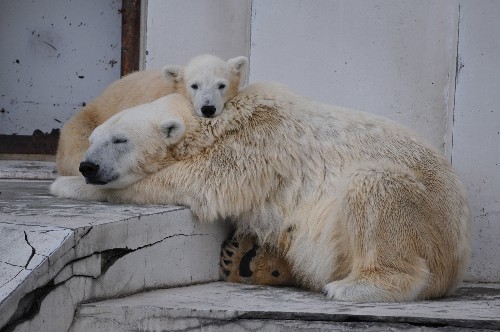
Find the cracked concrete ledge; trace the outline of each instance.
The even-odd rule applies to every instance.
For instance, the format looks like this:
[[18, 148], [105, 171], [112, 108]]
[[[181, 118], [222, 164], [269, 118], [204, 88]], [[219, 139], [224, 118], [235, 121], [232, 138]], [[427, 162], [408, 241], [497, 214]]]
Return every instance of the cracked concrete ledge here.
[[0, 331], [67, 331], [71, 324], [78, 303], [121, 296], [156, 288], [178, 286], [218, 280], [218, 267], [220, 244], [228, 237], [228, 226], [223, 224], [205, 225], [195, 222], [190, 210], [182, 207], [172, 206], [139, 206], [81, 202], [54, 198], [48, 194], [49, 181], [11, 180], [0, 180]]
[[117, 299], [112, 299], [79, 305], [70, 331], [232, 331], [337, 331], [354, 330], [375, 331], [485, 331], [500, 329], [500, 284], [467, 284], [461, 287], [455, 295], [438, 300], [407, 303], [362, 303], [338, 302], [326, 299], [323, 295], [296, 289], [246, 285], [223, 282], [216, 282], [199, 285], [146, 292]]

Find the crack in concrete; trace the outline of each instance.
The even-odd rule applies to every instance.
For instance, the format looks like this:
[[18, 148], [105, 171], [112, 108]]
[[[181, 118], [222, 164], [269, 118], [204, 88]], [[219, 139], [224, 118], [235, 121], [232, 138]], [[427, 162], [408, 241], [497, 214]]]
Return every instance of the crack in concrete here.
[[53, 279], [45, 285], [35, 289], [32, 291], [24, 295], [19, 301], [16, 309], [9, 319], [6, 325], [2, 329], [1, 331], [14, 331], [16, 327], [20, 324], [33, 318], [38, 314], [42, 303], [45, 298], [55, 287], [53, 284]]
[[12, 278], [8, 280], [4, 283], [0, 285], [0, 288], [4, 287], [7, 284], [13, 280], [21, 273], [26, 270], [24, 269], [22, 270], [21, 270], [12, 277]]
[[36, 253], [36, 252], [35, 248], [31, 245], [28, 239], [28, 236], [26, 231], [23, 231], [25, 236], [25, 240], [26, 242], [31, 248], [32, 249], [31, 254], [27, 262], [24, 267], [25, 269], [29, 269], [27, 268], [30, 262]]
[[[79, 257], [68, 262], [61, 268], [59, 272], [63, 270], [67, 266], [69, 266], [82, 260], [87, 259], [95, 255], [101, 255], [101, 272], [99, 276], [95, 277], [91, 275], [78, 275], [83, 277], [84, 276], [96, 279], [103, 275], [117, 260], [130, 253], [142, 249], [147, 248], [162, 242], [167, 239], [182, 236], [182, 237], [201, 236], [205, 236], [210, 235], [201, 233], [187, 234], [180, 233], [178, 234], [168, 235], [157, 241], [132, 249], [128, 247], [122, 248], [117, 248], [109, 249], [101, 251], [96, 251], [90, 254], [85, 256]], [[68, 280], [77, 275], [72, 275], [72, 276], [67, 279], [56, 285], [58, 285]], [[82, 237], [90, 232], [89, 229]], [[76, 249], [73, 246], [72, 249]]]
[[195, 234], [197, 233], [190, 234], [185, 234], [181, 233], [177, 234], [169, 235], [159, 240], [143, 246], [138, 247], [134, 249], [131, 249], [127, 247], [124, 248], [129, 250], [134, 251], [152, 246], [161, 242], [162, 242], [167, 239], [177, 237], [181, 237], [200, 236], [206, 236], [209, 234]]
[[18, 265], [4, 261], [1, 261], [0, 259], [0, 263], [2, 263], [15, 267], [24, 268], [24, 266], [20, 265]]
[[[101, 270], [99, 276], [86, 275], [82, 274], [73, 274], [68, 278], [56, 284], [53, 279], [45, 285], [35, 289], [26, 294], [18, 303], [18, 307], [6, 326], [10, 331], [24, 321], [32, 319], [39, 312], [41, 303], [48, 294], [57, 287], [62, 285], [74, 277], [81, 277], [96, 280], [103, 276], [110, 267], [119, 259], [132, 252], [150, 247], [171, 238], [180, 237], [207, 236], [211, 234], [198, 233], [188, 234], [180, 233], [166, 236], [159, 240], [133, 249], [127, 247], [110, 249], [97, 252], [70, 261], [61, 268], [58, 273], [62, 271], [67, 266], [75, 263], [81, 260], [86, 259], [94, 255], [101, 254]], [[36, 252], [35, 248], [30, 244], [26, 231], [24, 231], [26, 241], [32, 249], [31, 256], [26, 264], [26, 268]], [[92, 225], [80, 238], [71, 249], [58, 259], [63, 257], [72, 249], [76, 249], [76, 246], [84, 236], [88, 235], [93, 227]], [[7, 282], [9, 282], [19, 275], [23, 269]]]
[[76, 246], [77, 245], [78, 245], [81, 240], [88, 235], [93, 228], [94, 227], [93, 225], [91, 226], [86, 230], [84, 234], [83, 233], [75, 244], [75, 248]]

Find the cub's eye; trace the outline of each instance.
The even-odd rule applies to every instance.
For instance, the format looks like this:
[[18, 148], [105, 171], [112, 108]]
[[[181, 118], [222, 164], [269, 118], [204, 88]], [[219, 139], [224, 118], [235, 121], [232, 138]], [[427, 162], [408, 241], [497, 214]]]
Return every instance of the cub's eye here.
[[218, 85], [218, 89], [222, 90], [223, 89], [227, 86], [223, 83], [221, 83]]
[[195, 90], [198, 89], [198, 85], [197, 84], [193, 84], [192, 83], [191, 88]]
[[114, 138], [112, 142], [114, 144], [121, 144], [126, 143], [129, 141], [125, 138]]

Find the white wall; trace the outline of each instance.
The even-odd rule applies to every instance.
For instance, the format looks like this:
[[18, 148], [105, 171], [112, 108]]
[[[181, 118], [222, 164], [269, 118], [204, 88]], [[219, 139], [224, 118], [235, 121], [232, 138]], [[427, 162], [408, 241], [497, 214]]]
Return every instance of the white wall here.
[[368, 111], [389, 117], [420, 132], [439, 148], [449, 147], [451, 142], [451, 130], [447, 113], [451, 115], [454, 85], [453, 69], [455, 64], [458, 7], [454, 1], [419, 1], [409, 0], [379, 1], [367, 0], [355, 1], [345, 0], [341, 1], [319, 0], [306, 2], [299, 0], [254, 0], [252, 10], [252, 37], [250, 80], [277, 80], [310, 97], [325, 102]]
[[206, 53], [213, 54], [225, 59], [241, 55], [249, 56], [250, 16], [251, 1], [247, 0], [171, 0], [167, 1], [157, 0], [148, 0], [147, 5], [146, 52], [144, 67], [148, 69], [153, 68], [161, 68], [167, 64], [175, 64], [182, 65], [195, 56]]
[[[160, 67], [167, 63], [185, 64], [192, 56], [208, 52], [226, 58], [238, 55], [250, 55], [249, 81], [275, 80], [288, 85], [296, 91], [318, 100], [385, 115], [414, 129], [446, 153], [462, 178], [467, 190], [474, 216], [473, 237], [473, 260], [467, 279], [500, 282], [500, 155], [496, 152], [500, 143], [500, 67], [500, 1], [430, 0], [243, 0], [233, 1], [213, 0], [171, 1], [149, 0], [146, 67]], [[461, 69], [456, 81], [457, 49]]]
[[470, 277], [477, 280], [487, 279], [500, 281], [500, 110], [500, 2], [495, 0], [485, 1], [464, 1], [460, 2], [459, 66], [460, 70], [457, 76], [456, 101], [453, 131], [453, 164], [459, 173], [466, 186], [474, 217], [473, 232], [473, 253]]
[[120, 77], [121, 27], [121, 0], [109, 0], [61, 1], [51, 0], [39, 1], [23, 0], [7, 1], [1, 0], [0, 5], [0, 43], [1, 47], [0, 66], [0, 134], [10, 134], [31, 135], [36, 128], [46, 133], [58, 128], [81, 108], [83, 102], [87, 102], [94, 98], [108, 85]]

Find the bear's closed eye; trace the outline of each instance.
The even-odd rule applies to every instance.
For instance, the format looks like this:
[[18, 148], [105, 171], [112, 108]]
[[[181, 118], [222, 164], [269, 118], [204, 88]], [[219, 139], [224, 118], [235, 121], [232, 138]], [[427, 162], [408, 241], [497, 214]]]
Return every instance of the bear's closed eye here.
[[127, 143], [128, 141], [128, 139], [124, 138], [114, 138], [112, 141], [113, 144], [120, 144]]

